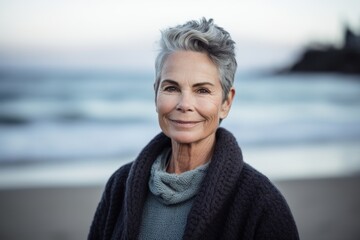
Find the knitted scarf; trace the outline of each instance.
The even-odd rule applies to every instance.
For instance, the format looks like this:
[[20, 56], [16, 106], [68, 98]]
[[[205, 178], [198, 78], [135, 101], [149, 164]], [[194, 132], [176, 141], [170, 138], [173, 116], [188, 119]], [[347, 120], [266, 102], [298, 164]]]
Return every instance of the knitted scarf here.
[[153, 164], [151, 171], [151, 174], [149, 182], [149, 188], [153, 195], [154, 194], [160, 202], [166, 205], [171, 205], [183, 202], [195, 196], [199, 188], [208, 167], [208, 163], [200, 166], [194, 169], [180, 174], [170, 173], [166, 172], [165, 166], [167, 161], [168, 154], [162, 154]]

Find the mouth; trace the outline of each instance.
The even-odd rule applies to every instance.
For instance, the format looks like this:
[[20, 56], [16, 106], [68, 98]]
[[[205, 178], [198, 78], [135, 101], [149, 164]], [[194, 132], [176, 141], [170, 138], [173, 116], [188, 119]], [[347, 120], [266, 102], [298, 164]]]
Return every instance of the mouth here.
[[201, 122], [202, 121], [190, 121], [176, 120], [170, 119], [171, 122], [178, 126], [185, 127], [192, 127]]

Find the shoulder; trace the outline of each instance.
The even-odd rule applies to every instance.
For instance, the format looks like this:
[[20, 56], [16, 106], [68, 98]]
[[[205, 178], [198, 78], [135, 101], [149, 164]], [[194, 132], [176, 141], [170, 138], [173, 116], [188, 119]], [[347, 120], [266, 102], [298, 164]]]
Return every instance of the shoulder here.
[[121, 207], [124, 195], [125, 189], [125, 185], [132, 163], [129, 163], [124, 165], [112, 174], [107, 183], [101, 199], [97, 207], [92, 223], [88, 237], [88, 239], [105, 239], [106, 229], [114, 227], [115, 222], [112, 220], [116, 219]]
[[106, 184], [105, 191], [115, 191], [117, 188], [118, 190], [118, 185], [121, 185], [125, 184], [126, 180], [128, 177], [133, 161], [122, 166], [117, 170], [113, 173], [109, 179]]
[[281, 193], [269, 179], [268, 177], [258, 171], [248, 164], [244, 162], [244, 166], [241, 173], [239, 181], [239, 187], [251, 192], [252, 194], [264, 196], [269, 196], [267, 195], [276, 196], [281, 196]]
[[120, 194], [120, 193], [125, 191], [125, 185], [132, 165], [132, 161], [122, 166], [112, 174], [106, 183], [102, 198], [102, 202], [107, 202], [111, 201], [112, 197], [112, 196]]
[[272, 211], [278, 209], [281, 211], [290, 211], [287, 203], [284, 197], [274, 184], [270, 181], [268, 177], [258, 171], [251, 166], [249, 164], [245, 163], [241, 173], [241, 176], [238, 183], [238, 192], [241, 192], [242, 195], [246, 195], [248, 199], [257, 204], [264, 210], [271, 209]]
[[100, 209], [101, 207], [101, 212], [107, 212], [110, 208], [110, 206], [115, 206], [115, 208], [119, 208], [124, 200], [126, 188], [126, 183], [128, 176], [132, 163], [128, 163], [119, 168], [118, 170], [113, 173], [106, 184], [99, 206]]
[[273, 236], [269, 238], [263, 237], [266, 239], [298, 239], [298, 235], [296, 225], [290, 209], [283, 195], [269, 179], [264, 175], [249, 165], [245, 163], [240, 179], [237, 194], [241, 194], [243, 198], [246, 198], [246, 206], [252, 209], [250, 214], [252, 219], [257, 223], [258, 229], [257, 234], [259, 240], [264, 238], [259, 236]]
[[282, 216], [292, 218], [291, 212], [286, 200], [282, 194], [272, 182], [264, 175], [249, 165], [245, 163], [239, 179], [237, 190], [236, 194], [240, 200], [240, 202], [246, 206], [246, 208], [251, 207], [255, 212], [252, 212], [253, 215], [256, 212], [257, 218], [265, 215], [273, 216], [272, 215], [278, 216]]
[[127, 163], [122, 166], [114, 172], [110, 178], [110, 180], [112, 179], [117, 180], [128, 176], [130, 170], [133, 163], [134, 162], [131, 162]]

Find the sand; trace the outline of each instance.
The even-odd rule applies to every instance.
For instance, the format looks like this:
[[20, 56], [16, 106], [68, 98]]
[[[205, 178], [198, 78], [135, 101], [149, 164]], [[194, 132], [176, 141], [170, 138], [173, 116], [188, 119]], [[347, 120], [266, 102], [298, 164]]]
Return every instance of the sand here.
[[326, 240], [351, 240], [360, 239], [360, 176], [342, 176], [344, 177], [313, 179], [309, 179], [293, 180], [276, 182], [276, 184], [282, 192], [287, 200], [289, 205], [292, 210], [300, 234], [300, 238], [304, 240]]
[[[17, 188], [0, 190], [0, 239], [9, 240], [25, 239], [48, 240], [73, 240], [85, 239], [96, 207], [101, 195], [103, 187], [102, 185], [84, 186], [79, 186]], [[275, 182], [286, 198], [293, 212], [302, 240], [323, 240], [356, 240], [360, 239], [360, 176], [341, 176], [343, 177], [283, 180]]]

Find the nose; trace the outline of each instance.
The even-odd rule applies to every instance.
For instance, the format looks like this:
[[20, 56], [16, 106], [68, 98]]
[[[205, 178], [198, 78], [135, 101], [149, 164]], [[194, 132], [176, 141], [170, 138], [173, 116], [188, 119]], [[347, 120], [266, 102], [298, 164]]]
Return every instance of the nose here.
[[191, 93], [183, 92], [179, 97], [178, 103], [176, 108], [177, 110], [182, 112], [193, 111], [194, 109], [193, 100], [194, 102], [193, 95], [192, 97]]

